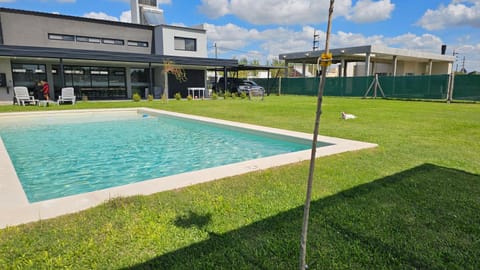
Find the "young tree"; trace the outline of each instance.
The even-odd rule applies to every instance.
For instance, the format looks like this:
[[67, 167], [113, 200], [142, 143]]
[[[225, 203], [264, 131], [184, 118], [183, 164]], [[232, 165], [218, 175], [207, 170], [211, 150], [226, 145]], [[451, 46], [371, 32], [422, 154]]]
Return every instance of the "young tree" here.
[[307, 268], [306, 261], [307, 241], [308, 223], [310, 208], [312, 187], [313, 185], [313, 178], [315, 163], [316, 152], [318, 135], [319, 133], [320, 117], [322, 113], [322, 104], [325, 85], [326, 73], [328, 67], [331, 63], [331, 55], [329, 52], [329, 40], [331, 29], [331, 22], [333, 11], [334, 0], [330, 0], [330, 4], [327, 27], [325, 47], [324, 54], [319, 58], [317, 62], [321, 61], [322, 71], [322, 75], [318, 90], [317, 103], [317, 107], [311, 153], [309, 174], [308, 179], [306, 197], [304, 208], [304, 212], [300, 248], [300, 258], [299, 269], [304, 270]]
[[176, 79], [180, 82], [185, 82], [187, 79], [187, 77], [184, 69], [176, 65], [173, 61], [169, 60], [167, 60], [163, 62], [163, 66], [164, 82], [164, 90], [162, 96], [162, 100], [167, 101], [168, 99], [168, 94], [169, 90], [168, 85], [168, 74], [170, 74], [174, 75]]

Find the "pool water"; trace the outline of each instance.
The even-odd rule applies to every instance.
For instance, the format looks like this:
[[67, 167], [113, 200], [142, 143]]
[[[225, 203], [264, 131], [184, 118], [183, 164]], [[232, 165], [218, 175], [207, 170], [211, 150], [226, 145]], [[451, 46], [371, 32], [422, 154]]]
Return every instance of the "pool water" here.
[[35, 202], [93, 191], [166, 176], [286, 153], [309, 149], [311, 145], [310, 141], [270, 135], [244, 130], [164, 115], [156, 116], [132, 113], [121, 117], [113, 116], [93, 117], [89, 115], [54, 119], [53, 115], [47, 119], [31, 121], [27, 124], [17, 124], [1, 127], [0, 134], [29, 201]]

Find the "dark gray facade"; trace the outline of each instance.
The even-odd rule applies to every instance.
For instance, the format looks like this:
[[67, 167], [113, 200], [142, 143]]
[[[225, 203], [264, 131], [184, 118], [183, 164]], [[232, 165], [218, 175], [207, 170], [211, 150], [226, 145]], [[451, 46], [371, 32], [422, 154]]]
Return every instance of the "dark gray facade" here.
[[[5, 74], [5, 84], [0, 86], [0, 101], [11, 101], [13, 97], [13, 86], [26, 86], [32, 90], [36, 80], [45, 79], [50, 83], [51, 97], [57, 97], [61, 88], [67, 86], [73, 86], [78, 97], [86, 96], [90, 99], [128, 99], [136, 92], [144, 96], [146, 88], [152, 94], [163, 92], [164, 83], [163, 68], [166, 62], [173, 63], [194, 76], [185, 82], [173, 82], [168, 83], [178, 89], [169, 89], [170, 93], [186, 93], [186, 86], [205, 87], [205, 79], [201, 80], [199, 74], [206, 76], [206, 69], [237, 66], [238, 61], [228, 59], [211, 59], [206, 57], [206, 32], [197, 28], [175, 28], [175, 33], [170, 35], [156, 36], [155, 32], [162, 33], [159, 28], [171, 29], [171, 26], [152, 26], [92, 19], [79, 17], [0, 8], [0, 74]], [[192, 37], [199, 43], [198, 50], [190, 51], [180, 50], [176, 53], [174, 39], [178, 36]], [[164, 51], [155, 48], [171, 48], [168, 55], [161, 54]]]

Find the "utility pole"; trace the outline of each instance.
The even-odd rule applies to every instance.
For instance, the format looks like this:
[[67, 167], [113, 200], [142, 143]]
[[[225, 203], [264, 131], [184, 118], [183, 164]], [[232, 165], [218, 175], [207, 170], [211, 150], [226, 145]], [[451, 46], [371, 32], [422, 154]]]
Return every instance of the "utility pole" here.
[[[217, 67], [215, 67], [215, 71], [214, 78], [215, 82], [214, 83], [215, 91], [213, 92], [218, 92], [218, 81], [217, 76], [218, 78], [217, 73]], [[218, 55], [217, 46], [216, 42], [214, 43], [215, 51], [215, 59], [217, 59]], [[224, 76], [225, 78], [225, 75]], [[225, 79], [226, 81], [226, 78]]]
[[319, 33], [318, 35], [316, 30], [314, 30], [313, 43], [312, 50], [314, 51], [318, 50], [319, 46]]
[[321, 80], [319, 84], [317, 100], [317, 106], [314, 130], [311, 153], [309, 174], [308, 178], [306, 196], [303, 219], [301, 240], [300, 247], [300, 254], [299, 269], [304, 270], [308, 268], [306, 263], [307, 243], [308, 224], [311, 200], [311, 196], [313, 184], [313, 177], [315, 165], [316, 152], [320, 121], [320, 117], [322, 113], [322, 106], [326, 75], [328, 67], [331, 64], [332, 56], [329, 51], [329, 43], [331, 28], [331, 22], [333, 12], [334, 0], [330, 0], [330, 5], [329, 10], [324, 53], [317, 59], [317, 65], [321, 60], [322, 71]]

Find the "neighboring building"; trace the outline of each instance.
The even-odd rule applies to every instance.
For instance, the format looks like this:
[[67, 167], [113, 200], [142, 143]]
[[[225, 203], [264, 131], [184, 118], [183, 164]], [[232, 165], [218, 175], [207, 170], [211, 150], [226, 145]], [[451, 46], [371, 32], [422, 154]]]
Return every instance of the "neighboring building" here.
[[[13, 100], [13, 86], [26, 86], [33, 92], [34, 82], [45, 78], [50, 84], [52, 98], [59, 97], [61, 87], [74, 87], [77, 97], [86, 96], [90, 99], [128, 99], [136, 92], [144, 96], [147, 89], [158, 99], [163, 91], [165, 77], [168, 77], [169, 98], [179, 91], [184, 98], [187, 94], [187, 87], [206, 87], [206, 70], [214, 68], [227, 68], [239, 65], [236, 60], [207, 58], [207, 47], [206, 30], [196, 27], [191, 28], [167, 25], [148, 25], [110, 21], [46, 13], [0, 8], [0, 101]], [[182, 67], [186, 71], [187, 81], [177, 81], [173, 75], [164, 76], [163, 71], [166, 61]], [[156, 1], [148, 1], [136, 0], [142, 4], [150, 3], [156, 5]], [[146, 9], [142, 6], [139, 14], [143, 16]], [[148, 11], [154, 10], [152, 6]]]
[[[364, 46], [333, 49], [329, 51], [332, 53], [333, 59], [331, 69], [336, 69], [337, 76], [351, 77], [354, 76], [369, 76], [374, 74], [395, 76], [400, 75], [424, 75], [447, 74], [451, 73], [453, 64], [455, 57], [442, 54], [427, 53], [403, 49], [397, 49], [374, 45]], [[293, 63], [303, 65], [303, 70], [307, 70], [304, 66], [309, 65], [316, 65], [318, 59], [324, 51], [310, 51], [280, 54], [279, 58], [285, 61], [286, 65]]]

